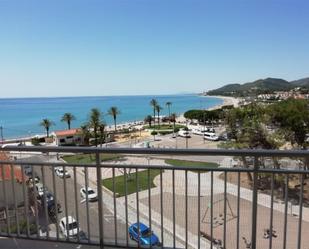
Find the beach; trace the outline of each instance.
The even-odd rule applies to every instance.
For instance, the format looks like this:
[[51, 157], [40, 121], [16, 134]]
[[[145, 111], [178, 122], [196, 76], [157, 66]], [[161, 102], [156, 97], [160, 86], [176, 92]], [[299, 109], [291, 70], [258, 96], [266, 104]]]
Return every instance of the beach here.
[[209, 98], [213, 97], [215, 98], [219, 98], [223, 100], [223, 103], [221, 105], [217, 105], [209, 108], [206, 110], [212, 110], [221, 108], [222, 106], [233, 105], [234, 107], [238, 107], [239, 106], [239, 102], [240, 100], [238, 98], [225, 96], [211, 96], [205, 95], [205, 97], [209, 97]]
[[3, 134], [4, 140], [18, 138], [31, 137], [38, 134], [45, 134], [45, 129], [40, 124], [43, 118], [47, 118], [53, 122], [50, 131], [54, 131], [67, 129], [67, 124], [61, 121], [62, 115], [67, 112], [72, 113], [76, 118], [72, 123], [72, 127], [77, 128], [87, 123], [89, 118], [89, 113], [92, 108], [98, 108], [102, 113], [102, 120], [107, 124], [107, 128], [113, 129], [114, 122], [112, 116], [107, 114], [110, 107], [115, 106], [121, 111], [117, 118], [117, 124], [121, 124], [121, 128], [128, 128], [138, 123], [138, 121], [143, 121], [147, 115], [153, 116], [153, 107], [149, 104], [152, 98], [156, 99], [163, 109], [160, 113], [161, 116], [167, 116], [169, 112], [166, 103], [171, 101], [170, 113], [175, 113], [179, 116], [188, 110], [193, 109], [200, 109], [202, 104], [204, 108], [216, 106], [222, 102], [220, 98], [205, 97], [195, 94], [188, 94], [186, 95], [166, 95], [152, 96], [148, 95], [138, 96], [109, 96], [87, 97], [70, 97], [48, 98], [28, 98], [0, 99], [0, 115], [1, 117], [0, 124], [3, 128]]
[[[224, 106], [233, 105], [234, 107], [238, 107], [239, 105], [239, 101], [241, 101], [237, 98], [224, 96], [210, 96], [206, 95], [201, 97], [213, 98], [222, 99], [224, 103], [216, 105], [205, 109], [208, 110], [208, 111], [218, 109]], [[177, 118], [177, 122], [183, 123], [187, 121], [186, 120], [183, 114], [182, 114]]]

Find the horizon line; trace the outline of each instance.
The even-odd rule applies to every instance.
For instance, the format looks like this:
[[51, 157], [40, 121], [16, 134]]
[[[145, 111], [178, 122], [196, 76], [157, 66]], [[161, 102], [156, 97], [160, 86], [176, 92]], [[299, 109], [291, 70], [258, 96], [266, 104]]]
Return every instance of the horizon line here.
[[20, 97], [1, 97], [0, 95], [0, 99], [30, 99], [49, 98], [78, 98], [101, 97], [121, 97], [126, 96], [130, 97], [139, 96], [162, 96], [181, 95], [197, 95], [203, 92], [188, 92], [186, 93], [174, 93], [166, 94], [168, 93], [156, 94], [130, 94], [108, 95], [86, 95], [68, 96], [40, 96], [24, 97], [18, 96]]

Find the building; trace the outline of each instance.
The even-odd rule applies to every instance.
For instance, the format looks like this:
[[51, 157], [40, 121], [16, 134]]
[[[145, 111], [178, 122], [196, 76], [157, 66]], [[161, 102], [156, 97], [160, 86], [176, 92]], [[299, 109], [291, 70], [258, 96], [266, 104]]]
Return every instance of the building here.
[[68, 130], [64, 130], [56, 131], [51, 134], [53, 136], [54, 140], [54, 141], [58, 146], [75, 145], [82, 145], [84, 141], [81, 129], [72, 129]]
[[[10, 213], [15, 213], [13, 212], [15, 205], [21, 208], [24, 204], [23, 187], [22, 180], [23, 180], [21, 168], [20, 166], [16, 165], [12, 168], [12, 165], [4, 164], [1, 169], [0, 176], [0, 190], [1, 188], [0, 195], [0, 224], [7, 219], [5, 218], [9, 215], [6, 212], [6, 207], [8, 211], [10, 217]], [[0, 151], [0, 161], [9, 161], [9, 158], [6, 153]], [[28, 177], [24, 176], [24, 180], [27, 181]]]

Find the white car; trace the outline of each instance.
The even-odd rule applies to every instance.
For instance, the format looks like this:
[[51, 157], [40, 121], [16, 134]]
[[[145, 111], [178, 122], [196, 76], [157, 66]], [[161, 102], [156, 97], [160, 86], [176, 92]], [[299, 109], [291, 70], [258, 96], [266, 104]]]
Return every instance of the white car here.
[[184, 130], [180, 130], [178, 133], [178, 134], [180, 137], [189, 138], [191, 137], [189, 131]]
[[218, 141], [219, 139], [219, 138], [216, 134], [211, 132], [209, 133], [210, 132], [205, 132], [204, 135], [204, 139], [212, 141]]
[[78, 233], [78, 224], [76, 220], [71, 216], [67, 216], [69, 217], [65, 217], [60, 220], [59, 225], [60, 230], [65, 237], [69, 236], [71, 238], [77, 237]]
[[63, 170], [63, 168], [61, 167], [57, 167], [59, 168], [55, 168], [55, 171], [56, 175], [62, 178], [69, 178], [70, 176], [70, 175], [67, 170]]
[[86, 190], [86, 187], [84, 187], [80, 189], [80, 191], [81, 197], [85, 199], [85, 201], [88, 195], [88, 200], [91, 201], [96, 201], [97, 199], [97, 195], [94, 190], [89, 187]]

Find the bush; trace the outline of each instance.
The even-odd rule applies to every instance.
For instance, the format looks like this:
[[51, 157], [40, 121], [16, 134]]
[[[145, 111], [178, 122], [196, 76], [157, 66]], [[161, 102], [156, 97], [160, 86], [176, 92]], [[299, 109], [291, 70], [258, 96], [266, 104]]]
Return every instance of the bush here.
[[35, 146], [40, 145], [40, 139], [36, 137], [35, 137], [31, 139], [31, 143]]
[[180, 129], [176, 127], [174, 130], [174, 134], [175, 133], [179, 132]]
[[173, 131], [159, 131], [160, 136], [161, 135], [165, 135], [173, 133]]
[[157, 135], [159, 133], [156, 131], [152, 131], [151, 134], [153, 136]]

